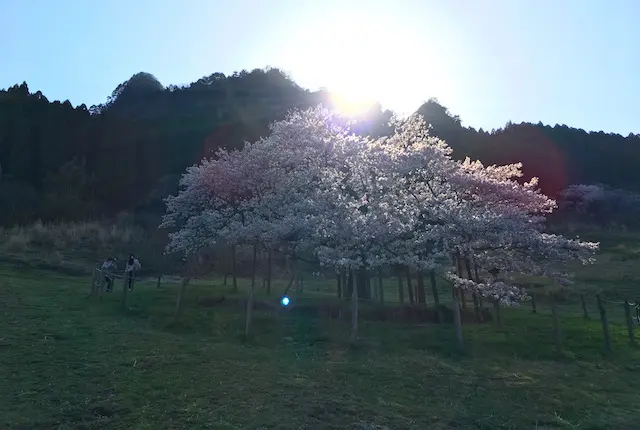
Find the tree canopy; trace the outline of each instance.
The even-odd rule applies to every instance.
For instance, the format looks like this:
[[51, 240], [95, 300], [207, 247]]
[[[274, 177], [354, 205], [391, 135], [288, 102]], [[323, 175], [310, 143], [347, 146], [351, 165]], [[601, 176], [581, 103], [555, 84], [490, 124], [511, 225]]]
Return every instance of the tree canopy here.
[[[543, 232], [545, 217], [556, 208], [556, 202], [539, 192], [537, 177], [523, 184], [516, 181], [522, 174], [520, 164], [497, 166], [450, 158], [451, 150], [445, 142], [429, 134], [427, 125], [418, 114], [395, 122], [391, 135], [377, 138], [362, 137], [351, 132], [348, 120], [322, 107], [293, 112], [285, 120], [273, 123], [269, 135], [236, 151], [219, 150], [215, 156], [189, 168], [180, 181], [180, 193], [168, 198], [163, 227], [174, 228], [167, 251], [191, 255], [220, 243], [301, 252], [314, 256], [323, 264], [336, 270], [364, 271], [397, 265], [415, 268], [420, 271], [448, 270], [453, 256], [460, 268], [464, 260], [470, 272], [472, 261], [475, 275], [464, 275], [462, 270], [448, 275], [455, 286], [499, 302], [510, 303], [526, 298], [526, 293], [509, 282], [513, 274], [543, 276], [562, 283], [569, 283], [569, 265], [574, 259], [588, 265], [599, 245]], [[490, 274], [496, 271], [502, 274], [499, 280]]]

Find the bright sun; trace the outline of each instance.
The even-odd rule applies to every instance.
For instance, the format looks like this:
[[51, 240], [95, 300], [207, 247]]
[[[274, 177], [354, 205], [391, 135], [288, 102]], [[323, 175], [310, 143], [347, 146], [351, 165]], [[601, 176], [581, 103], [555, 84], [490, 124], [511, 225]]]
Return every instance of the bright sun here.
[[[416, 81], [410, 70], [415, 70], [416, 55], [409, 49], [411, 37], [401, 28], [385, 28], [369, 19], [354, 19], [346, 14], [327, 21], [323, 21], [319, 27], [309, 29], [294, 42], [290, 55], [293, 74], [308, 86], [317, 86], [326, 88], [332, 95], [333, 101], [340, 109], [349, 114], [357, 114], [365, 111], [377, 102], [400, 113], [407, 113], [416, 109], [420, 102], [412, 85]], [[424, 75], [424, 68], [418, 72]]]

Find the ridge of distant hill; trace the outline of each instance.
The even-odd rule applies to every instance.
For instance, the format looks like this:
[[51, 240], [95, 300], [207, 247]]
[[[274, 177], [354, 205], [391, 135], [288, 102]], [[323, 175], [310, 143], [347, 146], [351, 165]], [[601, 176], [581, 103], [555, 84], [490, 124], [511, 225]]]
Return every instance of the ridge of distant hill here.
[[[186, 167], [195, 163], [219, 147], [236, 148], [267, 133], [269, 122], [283, 118], [291, 108], [304, 108], [321, 103], [331, 106], [333, 100], [327, 91], [311, 92], [300, 87], [280, 70], [271, 68], [237, 72], [229, 76], [217, 72], [185, 86], [163, 86], [151, 73], [139, 73], [117, 87], [104, 104], [88, 108], [84, 105], [73, 107], [70, 102], [49, 101], [39, 90], [32, 94], [25, 82], [0, 92], [0, 225], [42, 219], [81, 219], [110, 214], [142, 207], [157, 212], [162, 211], [162, 198], [176, 190], [177, 180]], [[507, 123], [504, 127], [490, 132], [462, 126], [460, 118], [452, 114], [435, 99], [430, 99], [417, 110], [432, 127], [432, 133], [448, 142], [457, 158], [468, 156], [488, 164], [522, 162], [525, 177], [539, 176], [542, 189], [553, 197], [569, 185], [602, 183], [618, 188], [640, 191], [640, 135], [623, 136], [611, 133], [589, 132], [564, 125], [518, 124]], [[379, 136], [387, 131], [391, 113], [374, 104], [356, 125], [356, 132]]]

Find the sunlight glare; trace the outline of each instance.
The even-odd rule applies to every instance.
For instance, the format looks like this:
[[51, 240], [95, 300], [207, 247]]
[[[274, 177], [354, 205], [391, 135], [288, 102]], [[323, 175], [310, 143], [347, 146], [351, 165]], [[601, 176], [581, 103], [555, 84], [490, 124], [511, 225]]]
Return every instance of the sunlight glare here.
[[[425, 86], [434, 80], [426, 63], [427, 56], [413, 47], [417, 38], [399, 23], [395, 24], [381, 17], [365, 16], [360, 12], [352, 14], [343, 13], [339, 16], [319, 18], [314, 28], [309, 28], [292, 43], [290, 54], [293, 73], [309, 86], [324, 87], [330, 92], [333, 104], [345, 113], [357, 115], [370, 109], [374, 103], [379, 102], [386, 108], [390, 108], [401, 114], [412, 112], [431, 94], [424, 92]], [[421, 92], [416, 91], [416, 85], [420, 85]]]

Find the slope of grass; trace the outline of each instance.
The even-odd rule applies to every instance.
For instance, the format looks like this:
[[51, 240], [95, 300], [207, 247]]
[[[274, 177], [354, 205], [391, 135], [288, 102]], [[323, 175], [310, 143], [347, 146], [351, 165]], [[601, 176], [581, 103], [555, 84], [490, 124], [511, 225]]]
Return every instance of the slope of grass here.
[[198, 305], [200, 298], [229, 292], [217, 281], [200, 281], [188, 292], [186, 310], [179, 321], [172, 320], [178, 284], [168, 283], [158, 290], [153, 283], [139, 283], [131, 296], [130, 309], [122, 310], [119, 291], [100, 300], [86, 298], [90, 280], [47, 272], [0, 267], [0, 428], [137, 428], [296, 429], [311, 428], [388, 429], [511, 428], [517, 429], [636, 428], [640, 415], [640, 392], [635, 381], [640, 370], [640, 353], [628, 347], [624, 328], [613, 325], [614, 354], [608, 358], [601, 355], [602, 334], [598, 322], [568, 316], [561, 321], [566, 351], [560, 358], [553, 352], [550, 317], [521, 310], [504, 311], [505, 329], [489, 325], [464, 327], [467, 351], [457, 354], [452, 344], [451, 326], [409, 326], [362, 322], [360, 345], [351, 348], [347, 343], [349, 322], [308, 318], [279, 309], [256, 312], [251, 341], [243, 342], [244, 314], [235, 305], [206, 308]]

